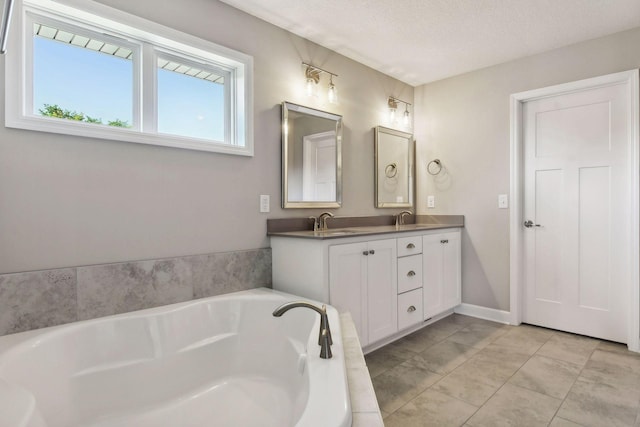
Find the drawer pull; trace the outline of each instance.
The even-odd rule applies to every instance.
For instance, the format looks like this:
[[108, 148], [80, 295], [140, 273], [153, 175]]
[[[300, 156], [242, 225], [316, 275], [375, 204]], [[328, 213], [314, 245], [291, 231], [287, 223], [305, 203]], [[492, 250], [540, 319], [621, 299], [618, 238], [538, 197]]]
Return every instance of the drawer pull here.
[[374, 253], [375, 255], [375, 250], [369, 250], [369, 254], [373, 255]]
[[448, 240], [446, 239], [444, 240], [439, 241], [442, 243], [440, 244], [447, 244], [448, 242]]
[[416, 311], [416, 307], [412, 305], [408, 307], [407, 312], [411, 313], [412, 312]]
[[415, 271], [412, 270], [408, 272], [407, 275], [408, 277], [412, 277], [416, 275]]
[[407, 244], [406, 248], [409, 249], [414, 249], [415, 247], [416, 246], [412, 243], [408, 243], [410, 244]]
[[367, 256], [369, 253], [368, 251], [363, 251], [363, 255]]

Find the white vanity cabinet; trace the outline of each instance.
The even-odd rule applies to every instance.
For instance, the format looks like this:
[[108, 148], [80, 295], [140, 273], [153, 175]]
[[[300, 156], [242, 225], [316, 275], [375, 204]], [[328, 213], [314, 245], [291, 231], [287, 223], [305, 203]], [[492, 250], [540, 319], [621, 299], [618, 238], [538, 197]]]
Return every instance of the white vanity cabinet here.
[[349, 311], [357, 328], [362, 346], [371, 348], [415, 329], [427, 319], [450, 310], [460, 303], [460, 229], [449, 228], [370, 235], [345, 235], [338, 238], [306, 238], [282, 236], [271, 236], [273, 274], [272, 279], [274, 289], [331, 304], [341, 311]]
[[340, 311], [350, 311], [359, 334], [360, 341], [363, 346], [389, 336], [398, 331], [397, 320], [396, 239], [386, 239], [359, 243], [339, 244], [329, 246], [329, 286], [330, 304], [335, 306]]
[[423, 236], [423, 296], [424, 300], [423, 307], [425, 320], [455, 307], [461, 303], [461, 243], [459, 230], [447, 230], [446, 232], [431, 234]]

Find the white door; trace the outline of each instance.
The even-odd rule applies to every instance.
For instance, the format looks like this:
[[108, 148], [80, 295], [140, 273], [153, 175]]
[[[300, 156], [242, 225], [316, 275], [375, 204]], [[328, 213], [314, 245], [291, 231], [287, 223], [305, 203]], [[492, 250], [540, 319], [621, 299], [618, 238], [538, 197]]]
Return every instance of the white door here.
[[335, 201], [336, 195], [336, 131], [330, 131], [304, 136], [303, 139], [303, 201]]
[[367, 270], [368, 280], [367, 294], [368, 328], [368, 341], [372, 343], [391, 335], [398, 331], [397, 320], [397, 251], [395, 239], [368, 242], [368, 266]]
[[423, 298], [424, 318], [429, 319], [461, 304], [461, 252], [460, 231], [450, 232], [423, 236]]
[[329, 283], [330, 303], [341, 312], [349, 311], [355, 325], [362, 346], [367, 345], [369, 341], [367, 331], [367, 265], [368, 253], [367, 242], [359, 243], [333, 245], [329, 247]]
[[632, 201], [630, 193], [631, 121], [630, 112], [631, 104], [629, 83], [586, 89], [523, 103], [524, 208], [524, 282], [523, 322], [620, 342], [627, 342], [628, 301], [630, 286], [631, 219]]

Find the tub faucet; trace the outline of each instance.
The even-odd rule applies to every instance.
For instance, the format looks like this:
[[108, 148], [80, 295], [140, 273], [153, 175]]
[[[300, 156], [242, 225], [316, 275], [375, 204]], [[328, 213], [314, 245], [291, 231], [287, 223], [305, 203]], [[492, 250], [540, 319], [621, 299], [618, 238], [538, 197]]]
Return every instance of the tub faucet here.
[[325, 231], [328, 229], [327, 224], [327, 220], [329, 217], [333, 218], [334, 216], [332, 213], [328, 212], [324, 212], [319, 215], [318, 219], [319, 225], [319, 230], [321, 231]]
[[329, 324], [328, 317], [326, 311], [326, 305], [323, 305], [321, 309], [312, 304], [302, 301], [292, 301], [284, 304], [274, 310], [273, 316], [277, 317], [281, 317], [284, 313], [293, 308], [302, 307], [311, 309], [319, 313], [321, 318], [318, 343], [321, 347], [320, 358], [327, 359], [332, 358], [331, 345], [333, 344]]
[[408, 210], [403, 210], [405, 211], [401, 211], [398, 215], [397, 213], [396, 218], [395, 216], [396, 221], [395, 225], [397, 226], [406, 224], [405, 223], [405, 221], [404, 217], [408, 215], [412, 215], [413, 214], [412, 212]]

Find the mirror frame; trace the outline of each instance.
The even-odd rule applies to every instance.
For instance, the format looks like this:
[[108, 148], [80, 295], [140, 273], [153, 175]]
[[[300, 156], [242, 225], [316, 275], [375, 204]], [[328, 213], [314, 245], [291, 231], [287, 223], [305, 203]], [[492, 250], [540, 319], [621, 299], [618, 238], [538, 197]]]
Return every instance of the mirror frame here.
[[[414, 204], [414, 182], [415, 150], [415, 146], [412, 134], [380, 126], [376, 126], [374, 132], [375, 136], [374, 157], [374, 203], [376, 208], [413, 208]], [[408, 169], [407, 171], [408, 175], [407, 179], [408, 185], [408, 202], [399, 203], [395, 202], [379, 202], [379, 184], [378, 171], [380, 158], [379, 157], [379, 146], [381, 133], [400, 137], [406, 139], [407, 143]]]
[[[335, 114], [303, 106], [286, 101], [282, 103], [282, 156], [281, 160], [282, 180], [282, 208], [286, 209], [293, 208], [337, 208], [341, 207], [342, 201], [342, 129], [343, 127], [342, 116]], [[293, 111], [336, 121], [336, 201], [289, 201], [288, 196], [288, 143], [288, 129], [289, 111]]]

